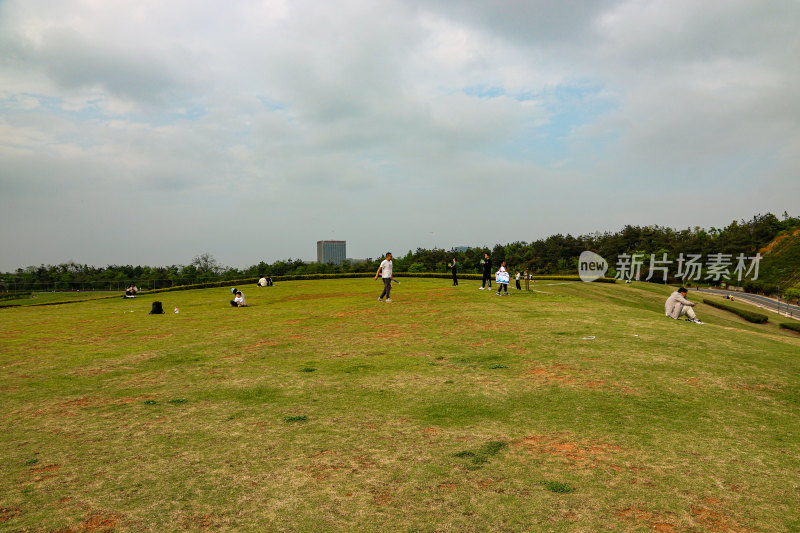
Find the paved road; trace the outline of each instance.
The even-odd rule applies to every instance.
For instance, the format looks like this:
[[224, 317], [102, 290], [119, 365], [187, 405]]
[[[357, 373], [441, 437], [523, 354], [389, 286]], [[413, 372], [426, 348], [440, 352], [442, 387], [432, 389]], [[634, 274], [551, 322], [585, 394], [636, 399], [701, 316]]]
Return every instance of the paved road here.
[[736, 300], [738, 300], [759, 305], [774, 311], [779, 311], [782, 313], [788, 313], [792, 316], [796, 317], [800, 317], [800, 306], [786, 303], [765, 296], [753, 294], [730, 291], [710, 289], [693, 289], [699, 292], [723, 295], [729, 294], [733, 294]]

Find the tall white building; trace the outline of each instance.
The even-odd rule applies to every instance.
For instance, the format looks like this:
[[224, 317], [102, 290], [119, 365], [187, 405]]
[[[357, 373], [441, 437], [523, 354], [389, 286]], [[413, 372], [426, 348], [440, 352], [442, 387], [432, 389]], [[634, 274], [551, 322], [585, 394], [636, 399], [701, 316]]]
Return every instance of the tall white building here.
[[344, 262], [346, 258], [346, 241], [317, 241], [317, 263], [330, 263], [338, 265]]

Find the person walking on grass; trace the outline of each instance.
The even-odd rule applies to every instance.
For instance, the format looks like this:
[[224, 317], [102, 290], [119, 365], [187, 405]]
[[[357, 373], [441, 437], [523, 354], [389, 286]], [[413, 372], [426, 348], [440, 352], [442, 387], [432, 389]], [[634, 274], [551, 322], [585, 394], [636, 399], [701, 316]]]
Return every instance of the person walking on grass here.
[[521, 290], [521, 286], [520, 279], [521, 275], [519, 270], [517, 268], [515, 271], [515, 280], [516, 290]]
[[488, 282], [488, 288], [491, 289], [491, 283], [492, 261], [490, 255], [485, 252], [484, 257], [480, 262], [483, 267], [483, 272], [482, 285], [478, 290], [484, 290]]
[[453, 284], [453, 286], [458, 286], [457, 271], [457, 263], [456, 258], [453, 258], [452, 263], [450, 264], [452, 276]]
[[498, 285], [498, 289], [496, 295], [501, 296], [501, 290], [504, 290], [504, 295], [507, 296], [509, 295], [508, 290], [508, 285], [510, 277], [505, 267], [506, 262], [502, 260], [500, 266], [496, 274], [496, 281]]
[[381, 263], [377, 271], [374, 279], [377, 280], [379, 275], [381, 276], [384, 284], [384, 288], [379, 298], [379, 301], [384, 302], [384, 295], [385, 297], [385, 302], [390, 303], [392, 302], [390, 295], [392, 283], [392, 275], [393, 271], [392, 254], [387, 251], [385, 258]]
[[682, 287], [672, 293], [665, 303], [665, 313], [667, 317], [678, 320], [682, 316], [687, 316], [687, 321], [699, 324], [703, 324], [696, 315], [693, 308], [698, 303], [689, 301], [686, 297], [688, 294], [688, 290]]

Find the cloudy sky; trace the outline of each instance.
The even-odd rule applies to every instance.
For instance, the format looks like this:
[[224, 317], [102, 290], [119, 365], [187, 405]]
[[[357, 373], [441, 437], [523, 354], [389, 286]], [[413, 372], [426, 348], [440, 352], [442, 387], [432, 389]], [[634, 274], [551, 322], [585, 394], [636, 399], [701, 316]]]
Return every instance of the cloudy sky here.
[[582, 234], [634, 224], [717, 227], [764, 212], [800, 214], [800, 3], [795, 0], [702, 2], [694, 0], [562, 1], [241, 0], [228, 2], [205, 0], [0, 0], [0, 271], [71, 260], [91, 264], [186, 264], [205, 251], [225, 265], [240, 267], [283, 258], [314, 259], [317, 239], [347, 240], [349, 257], [375, 257], [384, 251], [528, 241], [556, 233]]

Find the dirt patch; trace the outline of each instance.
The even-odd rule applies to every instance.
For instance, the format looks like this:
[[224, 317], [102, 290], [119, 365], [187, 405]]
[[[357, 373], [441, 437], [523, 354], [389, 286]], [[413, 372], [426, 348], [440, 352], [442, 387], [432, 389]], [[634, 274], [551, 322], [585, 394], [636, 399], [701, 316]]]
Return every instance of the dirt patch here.
[[785, 239], [789, 237], [788, 233], [777, 237], [771, 242], [761, 249], [759, 252], [762, 256], [767, 254], [778, 244]]
[[538, 366], [525, 370], [523, 374], [542, 384], [550, 384], [567, 385], [577, 387], [583, 387], [589, 389], [610, 389], [615, 388], [624, 394], [632, 394], [636, 392], [632, 389], [625, 387], [614, 386], [603, 379], [586, 379], [581, 376], [584, 371], [573, 366], [559, 363], [549, 367], [542, 366]]
[[510, 344], [505, 346], [505, 348], [509, 350], [514, 352], [517, 355], [528, 355], [529, 351], [527, 347], [521, 346], [517, 344]]
[[56, 464], [53, 464], [49, 465], [32, 469], [31, 472], [36, 473], [54, 472], [60, 470], [61, 466], [62, 465]]
[[119, 521], [119, 517], [113, 514], [93, 513], [84, 522], [80, 524], [80, 531], [105, 532], [113, 531], [116, 527]]
[[574, 468], [593, 468], [602, 467], [617, 470], [622, 469], [617, 464], [625, 451], [622, 447], [609, 443], [587, 439], [573, 439], [565, 434], [556, 434], [554, 435], [539, 435], [529, 436], [512, 444], [512, 446], [538, 456], [554, 458]]
[[56, 464], [50, 464], [39, 468], [35, 468], [30, 471], [33, 476], [33, 481], [38, 483], [54, 478], [59, 477], [57, 473], [60, 469], [62, 465]]
[[712, 497], [705, 497], [696, 504], [691, 506], [690, 511], [694, 520], [710, 531], [715, 532], [735, 532], [744, 531], [745, 529], [737, 524], [734, 518], [729, 515], [724, 508], [723, 502], [716, 498]]
[[487, 489], [503, 481], [503, 478], [488, 478], [477, 481], [477, 486], [482, 489]]
[[453, 483], [448, 482], [446, 483], [439, 484], [437, 488], [440, 489], [448, 491], [454, 491], [456, 487], [457, 486]]
[[614, 518], [619, 521], [628, 522], [636, 526], [647, 526], [654, 531], [665, 533], [676, 531], [676, 527], [666, 519], [666, 515], [661, 513], [651, 512], [640, 508], [630, 507], [629, 508], [621, 509], [614, 513]]
[[575, 376], [565, 375], [569, 372], [573, 371], [573, 368], [567, 365], [561, 364], [557, 364], [550, 367], [537, 367], [529, 369], [524, 372], [526, 375], [534, 377], [538, 381], [544, 383], [564, 383], [569, 384], [574, 383], [576, 380]]
[[374, 493], [373, 497], [373, 501], [375, 505], [381, 506], [388, 505], [391, 501], [391, 493], [387, 490], [381, 490]]

